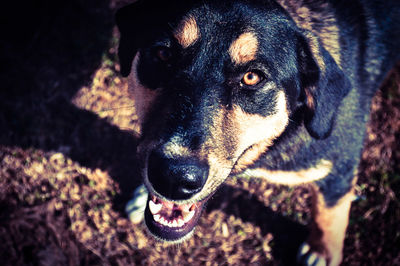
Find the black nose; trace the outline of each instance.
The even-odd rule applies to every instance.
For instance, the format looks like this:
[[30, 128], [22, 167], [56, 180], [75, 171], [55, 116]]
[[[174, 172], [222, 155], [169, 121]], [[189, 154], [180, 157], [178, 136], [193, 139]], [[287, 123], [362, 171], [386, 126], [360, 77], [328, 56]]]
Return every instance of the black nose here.
[[166, 157], [159, 151], [153, 151], [149, 157], [148, 166], [148, 178], [154, 189], [160, 194], [168, 199], [177, 200], [181, 200], [188, 199], [200, 191], [203, 187], [207, 179], [208, 171], [207, 165], [192, 159], [171, 159]]

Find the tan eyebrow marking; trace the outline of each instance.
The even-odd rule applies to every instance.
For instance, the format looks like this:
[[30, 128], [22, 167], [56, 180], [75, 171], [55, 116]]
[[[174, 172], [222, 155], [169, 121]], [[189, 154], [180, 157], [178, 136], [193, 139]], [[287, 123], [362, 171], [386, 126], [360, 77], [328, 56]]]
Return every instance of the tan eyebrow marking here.
[[177, 40], [182, 46], [184, 48], [186, 48], [194, 44], [200, 37], [200, 31], [196, 21], [194, 17], [193, 16], [189, 16], [189, 17], [184, 18], [180, 23], [178, 27], [174, 32], [174, 36]]
[[229, 53], [233, 62], [236, 64], [241, 64], [246, 63], [252, 60], [254, 60], [258, 49], [258, 41], [254, 33], [250, 32], [246, 32], [242, 34], [241, 34], [231, 45], [229, 49]]

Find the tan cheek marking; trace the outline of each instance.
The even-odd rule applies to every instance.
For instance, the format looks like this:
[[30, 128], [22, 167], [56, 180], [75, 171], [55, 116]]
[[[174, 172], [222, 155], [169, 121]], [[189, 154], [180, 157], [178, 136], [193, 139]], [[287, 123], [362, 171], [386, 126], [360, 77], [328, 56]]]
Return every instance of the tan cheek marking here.
[[229, 53], [233, 62], [236, 64], [243, 64], [255, 59], [258, 48], [258, 41], [254, 33], [250, 32], [246, 32], [246, 33], [241, 34], [231, 45], [229, 49]]
[[262, 178], [272, 183], [278, 184], [291, 185], [297, 185], [309, 183], [323, 178], [327, 176], [331, 172], [332, 168], [332, 162], [323, 159], [317, 163], [316, 166], [296, 171], [270, 170], [264, 168], [248, 169], [243, 173], [238, 176], [243, 177], [251, 177]]
[[[207, 160], [210, 167], [210, 171], [208, 179], [203, 190], [199, 196], [200, 198], [210, 192], [214, 188], [223, 182], [231, 172], [234, 165], [242, 153], [253, 144], [260, 143], [264, 152], [268, 146], [272, 145], [272, 141], [283, 132], [288, 122], [288, 115], [286, 107], [286, 100], [283, 92], [279, 92], [277, 98], [277, 113], [270, 117], [265, 117], [258, 115], [254, 115], [246, 113], [238, 106], [234, 107], [233, 110], [227, 110], [222, 108], [219, 114], [215, 117], [211, 138], [205, 143], [200, 157]], [[246, 158], [259, 157], [255, 154], [253, 153]]]
[[182, 47], [186, 48], [195, 43], [200, 37], [200, 31], [198, 27], [197, 23], [194, 17], [190, 16], [189, 16], [182, 21], [175, 32], [174, 31], [174, 36]]
[[348, 225], [350, 206], [351, 208], [351, 203], [354, 199], [354, 190], [353, 188], [337, 202], [337, 204], [332, 207], [328, 207], [321, 192], [314, 185], [313, 202], [313, 222], [309, 239], [309, 244], [318, 249], [321, 254], [328, 259], [329, 265], [339, 265], [342, 259], [342, 252], [346, 229]]
[[139, 123], [141, 126], [147, 114], [157, 95], [157, 93], [155, 90], [151, 90], [142, 85], [139, 80], [137, 76], [137, 66], [140, 56], [138, 52], [133, 61], [131, 71], [128, 80], [129, 93], [133, 97], [135, 104], [135, 110], [138, 117]]
[[268, 117], [266, 117], [256, 114], [249, 114], [245, 112], [238, 106], [233, 108], [232, 116], [231, 118], [237, 130], [238, 140], [238, 147], [236, 147], [236, 156], [240, 156], [244, 151], [252, 145], [265, 140], [271, 146], [272, 141], [282, 133], [288, 123], [288, 112], [286, 106], [286, 101], [284, 92], [280, 91], [277, 96], [277, 100], [276, 107], [277, 113]]
[[[240, 108], [234, 109], [234, 119], [238, 129], [238, 147], [236, 147], [236, 157], [241, 156], [237, 163], [236, 162], [235, 173], [246, 168], [273, 144], [273, 140], [280, 136], [285, 129], [289, 119], [289, 115], [286, 106], [286, 101], [284, 92], [282, 91], [277, 94], [277, 103], [276, 107], [277, 113], [269, 117], [265, 117], [258, 115], [245, 114]], [[246, 153], [242, 153], [247, 149]]]

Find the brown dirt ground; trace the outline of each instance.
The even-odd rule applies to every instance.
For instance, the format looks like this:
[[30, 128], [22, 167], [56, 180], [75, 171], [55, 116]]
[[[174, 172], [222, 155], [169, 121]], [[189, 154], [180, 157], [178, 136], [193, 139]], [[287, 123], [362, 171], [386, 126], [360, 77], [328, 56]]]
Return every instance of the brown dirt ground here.
[[[297, 246], [307, 235], [308, 208], [310, 196], [306, 187], [292, 188], [272, 185], [260, 180], [230, 180], [211, 201], [203, 214], [193, 238], [178, 246], [167, 246], [152, 239], [142, 225], [134, 226], [126, 218], [123, 208], [131, 192], [139, 183], [136, 173], [134, 155], [137, 129], [135, 111], [128, 95], [126, 81], [119, 77], [115, 51], [119, 36], [113, 24], [113, 14], [116, 8], [129, 1], [75, 0], [54, 4], [50, 1], [42, 0], [34, 4], [28, 1], [12, 4], [2, 23], [6, 31], [1, 44], [0, 139], [0, 261], [2, 265], [223, 265], [231, 264], [276, 265], [280, 262], [289, 262]], [[397, 66], [373, 100], [371, 120], [361, 164], [357, 189], [360, 198], [352, 206], [350, 224], [345, 243], [343, 265], [400, 265], [400, 66]]]

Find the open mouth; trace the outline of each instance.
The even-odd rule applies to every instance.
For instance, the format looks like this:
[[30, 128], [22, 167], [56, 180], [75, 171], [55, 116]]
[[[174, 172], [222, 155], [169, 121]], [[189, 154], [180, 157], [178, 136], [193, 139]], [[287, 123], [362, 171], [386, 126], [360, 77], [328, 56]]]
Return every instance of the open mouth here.
[[153, 195], [149, 195], [145, 211], [145, 222], [150, 232], [156, 237], [164, 241], [175, 242], [179, 242], [184, 240], [186, 236], [189, 236], [193, 231], [201, 214], [205, 201], [195, 203], [183, 204], [178, 204], [171, 201], [162, 200]]

